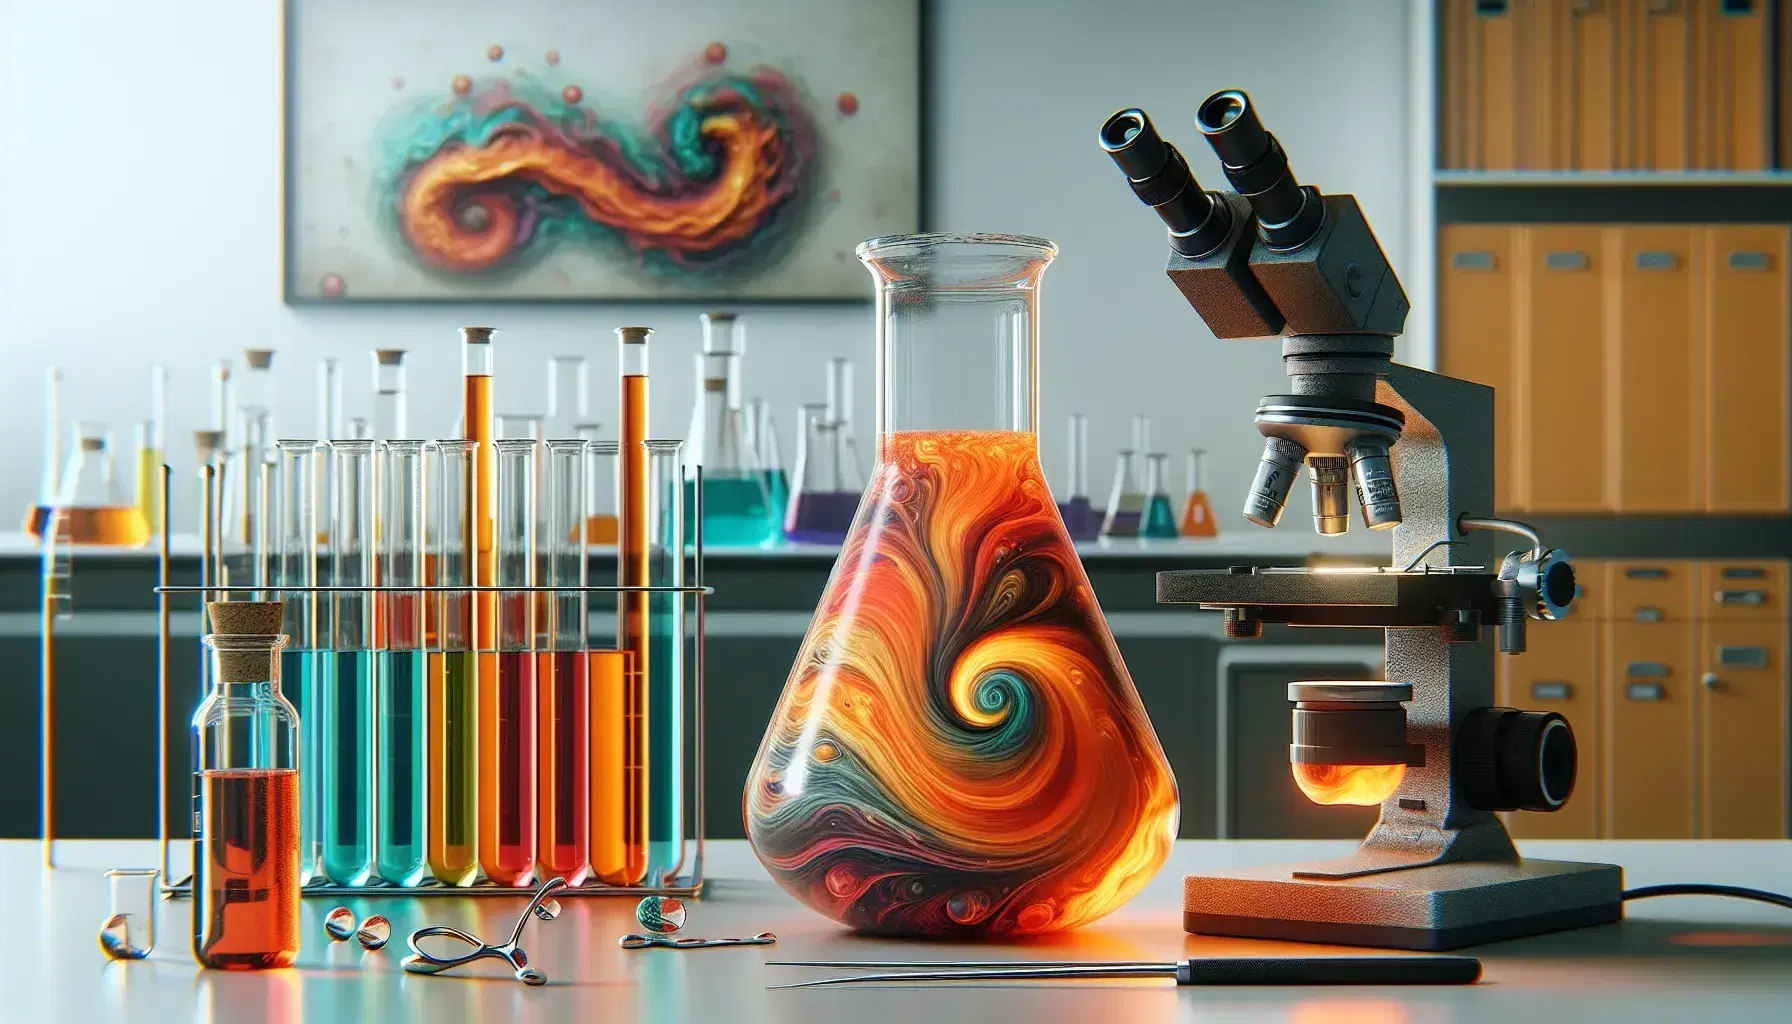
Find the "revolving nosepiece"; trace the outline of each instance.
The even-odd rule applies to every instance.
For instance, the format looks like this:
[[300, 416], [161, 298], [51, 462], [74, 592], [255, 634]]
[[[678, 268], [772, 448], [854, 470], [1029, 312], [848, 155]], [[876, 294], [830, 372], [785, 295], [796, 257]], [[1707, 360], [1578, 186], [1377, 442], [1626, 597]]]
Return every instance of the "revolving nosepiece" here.
[[1239, 90], [1225, 90], [1208, 97], [1197, 110], [1196, 123], [1221, 162], [1228, 181], [1249, 202], [1259, 223], [1259, 234], [1270, 247], [1283, 250], [1297, 248], [1315, 236], [1324, 218], [1324, 208], [1315, 190], [1302, 188], [1291, 172], [1285, 152], [1274, 136], [1266, 131], [1247, 94]]
[[1272, 436], [1266, 438], [1265, 448], [1245, 503], [1244, 512], [1246, 519], [1263, 527], [1272, 528], [1278, 523], [1307, 451], [1302, 445], [1284, 438]]
[[1155, 211], [1169, 228], [1172, 248], [1185, 256], [1196, 257], [1210, 253], [1224, 241], [1230, 225], [1229, 208], [1201, 188], [1178, 149], [1162, 140], [1144, 111], [1134, 108], [1116, 112], [1101, 127], [1098, 143], [1126, 175], [1136, 196]]

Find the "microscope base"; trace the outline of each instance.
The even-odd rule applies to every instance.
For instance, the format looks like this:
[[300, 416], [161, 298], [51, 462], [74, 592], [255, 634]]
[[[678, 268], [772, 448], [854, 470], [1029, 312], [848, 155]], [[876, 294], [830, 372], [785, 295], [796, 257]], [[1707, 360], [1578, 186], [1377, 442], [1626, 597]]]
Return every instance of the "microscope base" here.
[[1614, 922], [1621, 918], [1622, 869], [1616, 865], [1536, 860], [1515, 863], [1456, 862], [1400, 870], [1340, 880], [1295, 877], [1293, 871], [1320, 868], [1321, 864], [1294, 864], [1242, 870], [1222, 875], [1185, 877], [1184, 931], [1200, 934], [1421, 950], [1444, 950], [1519, 937]]

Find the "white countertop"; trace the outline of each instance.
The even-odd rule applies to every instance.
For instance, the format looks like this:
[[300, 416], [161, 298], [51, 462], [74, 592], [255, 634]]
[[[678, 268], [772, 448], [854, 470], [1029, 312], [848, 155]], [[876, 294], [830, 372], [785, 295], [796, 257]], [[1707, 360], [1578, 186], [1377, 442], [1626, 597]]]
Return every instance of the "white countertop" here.
[[[1190, 956], [1346, 952], [1339, 948], [1188, 936], [1180, 930], [1180, 879], [1185, 872], [1328, 856], [1349, 850], [1349, 842], [1181, 842], [1160, 876], [1129, 906], [1081, 931], [1031, 943], [980, 947], [861, 938], [800, 907], [769, 880], [742, 842], [712, 843], [709, 894], [692, 904], [686, 932], [695, 935], [778, 934], [776, 946], [692, 951], [621, 951], [615, 939], [633, 928], [632, 899], [566, 898], [559, 921], [530, 923], [522, 945], [552, 982], [543, 989], [525, 989], [494, 962], [438, 979], [403, 974], [404, 936], [423, 923], [452, 923], [489, 938], [508, 931], [522, 902], [515, 898], [341, 900], [362, 915], [384, 912], [394, 923], [393, 942], [379, 954], [327, 941], [320, 920], [338, 901], [306, 899], [302, 955], [294, 970], [250, 973], [203, 972], [190, 957], [190, 909], [184, 900], [161, 904], [157, 949], [146, 962], [108, 963], [94, 942], [108, 902], [100, 868], [151, 864], [154, 843], [59, 843], [60, 868], [45, 873], [34, 842], [0, 841], [0, 1017], [9, 1021], [404, 1022], [443, 1024], [465, 1021], [825, 1022], [829, 1024], [1224, 1020], [1318, 1022], [1571, 1021], [1778, 1021], [1792, 1008], [1792, 911], [1732, 900], [1669, 897], [1630, 904], [1621, 924], [1489, 945], [1468, 951], [1486, 961], [1483, 982], [1468, 988], [1176, 988], [1165, 982], [1028, 982], [775, 991], [764, 986], [813, 974], [763, 966], [766, 959], [1170, 959]], [[1792, 889], [1792, 842], [1536, 842], [1523, 844], [1529, 856], [1619, 862], [1630, 886], [1679, 881], [1713, 881], [1783, 890]]]

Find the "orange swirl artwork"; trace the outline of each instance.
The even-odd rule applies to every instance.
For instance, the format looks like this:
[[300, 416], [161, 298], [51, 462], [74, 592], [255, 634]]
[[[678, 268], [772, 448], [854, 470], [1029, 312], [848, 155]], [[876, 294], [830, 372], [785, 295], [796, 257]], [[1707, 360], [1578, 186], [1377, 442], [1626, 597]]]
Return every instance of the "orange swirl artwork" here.
[[1165, 863], [1178, 827], [1176, 783], [1048, 490], [1031, 432], [919, 431], [885, 434], [872, 480], [749, 775], [743, 802], [747, 829], [758, 857], [781, 885], [812, 908], [852, 928], [883, 934], [975, 938], [1049, 933], [1094, 921], [1132, 898]]

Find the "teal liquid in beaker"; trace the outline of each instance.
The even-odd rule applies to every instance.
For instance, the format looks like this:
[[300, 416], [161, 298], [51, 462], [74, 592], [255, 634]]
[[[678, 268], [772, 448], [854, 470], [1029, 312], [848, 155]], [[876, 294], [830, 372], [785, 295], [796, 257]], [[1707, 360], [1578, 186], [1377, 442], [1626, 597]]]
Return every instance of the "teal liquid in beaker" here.
[[685, 731], [683, 615], [681, 594], [654, 594], [649, 638], [648, 793], [648, 861], [647, 884], [656, 885], [677, 874], [683, 863], [685, 839]]
[[298, 760], [300, 791], [300, 885], [308, 884], [320, 871], [318, 784], [318, 754], [321, 748], [317, 732], [322, 714], [317, 706], [318, 687], [311, 683], [316, 674], [312, 667], [318, 657], [318, 651], [286, 649], [282, 651], [282, 691], [299, 715], [299, 737]]
[[[738, 472], [707, 477], [703, 480], [703, 541], [706, 547], [756, 547], [774, 542], [779, 535], [768, 507], [769, 497], [766, 484], [760, 472]], [[687, 509], [693, 508], [694, 485], [688, 481], [685, 486]], [[687, 543], [695, 543], [695, 529], [686, 529]]]
[[782, 531], [789, 498], [788, 476], [782, 468], [763, 471], [768, 495], [768, 513], [771, 517], [773, 533]]
[[418, 885], [427, 874], [425, 779], [427, 775], [426, 654], [420, 650], [378, 652], [378, 764], [378, 830], [377, 875], [390, 884], [406, 887]]
[[1149, 499], [1139, 535], [1146, 538], [1169, 539], [1177, 538], [1179, 533], [1175, 512], [1167, 495], [1159, 493]]
[[376, 653], [370, 650], [320, 652], [317, 664], [321, 668], [322, 720], [320, 742], [321, 833], [323, 872], [335, 884], [349, 886], [364, 885], [374, 873], [373, 826], [374, 767], [372, 763], [375, 703]]

